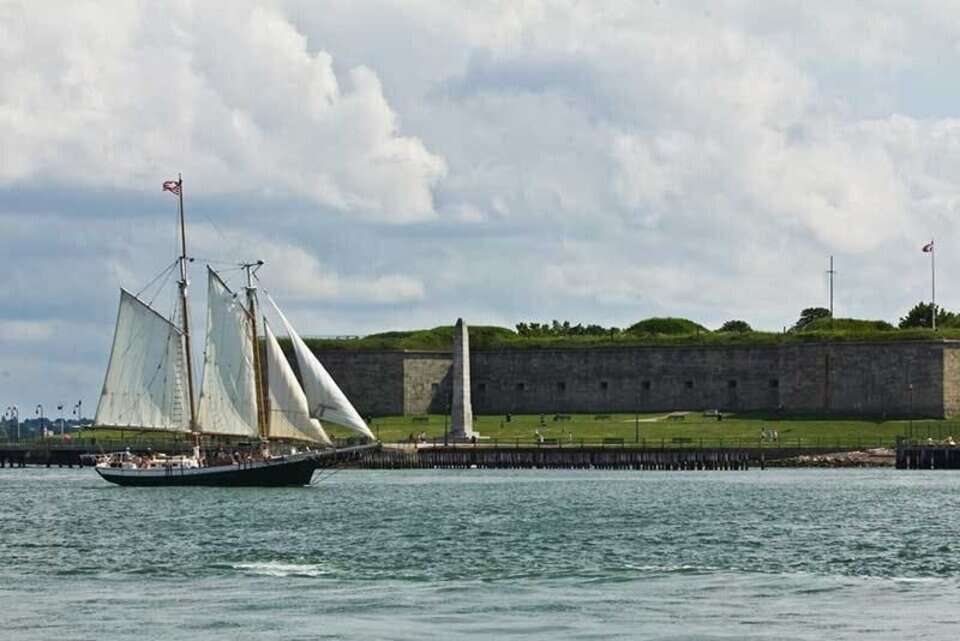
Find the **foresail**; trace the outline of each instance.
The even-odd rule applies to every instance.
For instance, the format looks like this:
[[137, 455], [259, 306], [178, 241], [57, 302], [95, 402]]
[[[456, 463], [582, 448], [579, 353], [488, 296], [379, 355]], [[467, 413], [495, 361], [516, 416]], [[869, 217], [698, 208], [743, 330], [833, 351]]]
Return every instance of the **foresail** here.
[[179, 329], [145, 303], [125, 290], [121, 290], [121, 297], [110, 360], [95, 417], [95, 425], [128, 428], [174, 431], [190, 431], [190, 417], [183, 336]]
[[318, 421], [310, 417], [307, 399], [296, 378], [294, 373], [269, 325], [264, 321], [264, 328], [266, 339], [266, 354], [269, 402], [268, 436], [274, 438], [300, 439], [331, 445], [331, 441]]
[[207, 326], [203, 376], [198, 412], [198, 424], [203, 433], [257, 437], [258, 431], [252, 325], [250, 318], [242, 303], [212, 270], [208, 270], [209, 276]]
[[309, 405], [310, 415], [314, 418], [345, 427], [374, 440], [374, 436], [359, 414], [333, 379], [296, 332], [274, 301], [268, 297], [270, 301], [283, 323], [287, 332], [291, 339], [299, 368], [304, 391]]

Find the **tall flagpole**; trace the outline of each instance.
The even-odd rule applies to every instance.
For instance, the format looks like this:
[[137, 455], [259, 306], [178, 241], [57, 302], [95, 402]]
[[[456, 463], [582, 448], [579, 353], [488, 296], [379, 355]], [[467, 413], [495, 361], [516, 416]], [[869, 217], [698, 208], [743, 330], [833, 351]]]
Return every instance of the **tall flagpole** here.
[[834, 277], [835, 273], [834, 266], [834, 258], [831, 254], [829, 269], [827, 273], [829, 274], [829, 307], [831, 323], [831, 328], [833, 328], [834, 310]]
[[931, 325], [933, 331], [936, 331], [936, 309], [935, 286], [935, 247], [934, 240], [931, 239], [931, 286], [932, 307], [931, 316], [932, 314]]

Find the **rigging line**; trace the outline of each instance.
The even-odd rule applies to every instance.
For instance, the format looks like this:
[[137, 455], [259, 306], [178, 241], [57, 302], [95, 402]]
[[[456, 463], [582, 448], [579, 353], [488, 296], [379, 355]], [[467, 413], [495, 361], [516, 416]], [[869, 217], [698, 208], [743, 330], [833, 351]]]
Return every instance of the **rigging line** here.
[[173, 268], [168, 268], [166, 275], [153, 295], [148, 302], [148, 305], [152, 306], [156, 298], [159, 297], [166, 287], [173, 272]]
[[177, 259], [158, 274], [139, 291], [134, 295], [139, 298], [141, 294], [148, 289], [158, 280], [162, 277], [168, 274], [171, 270], [177, 266], [179, 259]]
[[322, 482], [327, 480], [344, 469], [346, 469], [346, 462], [344, 461], [334, 465], [334, 469], [326, 474], [320, 474], [315, 481], [312, 479], [310, 485], [313, 486], [320, 484]]
[[258, 283], [258, 287], [267, 297], [271, 301], [272, 305], [276, 307], [276, 304], [272, 297], [271, 291], [263, 285], [262, 281], [255, 272], [252, 275], [254, 280]]
[[[202, 212], [203, 217], [210, 223], [216, 233], [221, 238], [224, 247], [232, 246], [233, 250], [238, 249], [240, 245], [236, 238], [231, 243], [227, 238], [214, 221], [206, 212]], [[236, 264], [241, 261], [233, 261], [232, 264]], [[238, 255], [235, 251], [231, 251], [235, 256]]]
[[195, 259], [193, 260], [199, 261], [213, 265], [227, 265], [236, 266], [232, 269], [242, 269], [242, 267], [236, 267], [237, 263], [236, 261], [217, 260], [210, 258], [196, 256], [191, 258]]

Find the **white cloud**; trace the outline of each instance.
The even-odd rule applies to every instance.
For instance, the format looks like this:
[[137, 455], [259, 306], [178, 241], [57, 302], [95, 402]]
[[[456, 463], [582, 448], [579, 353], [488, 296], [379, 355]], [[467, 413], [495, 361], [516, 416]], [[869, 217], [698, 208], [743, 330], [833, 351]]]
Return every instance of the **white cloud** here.
[[[244, 260], [263, 260], [264, 264], [257, 276], [282, 306], [286, 302], [298, 304], [356, 303], [379, 304], [408, 303], [424, 300], [426, 289], [421, 279], [398, 273], [362, 275], [358, 274], [344, 275], [331, 265], [326, 264], [311, 251], [292, 242], [267, 238], [253, 232], [235, 231], [219, 231], [203, 224], [194, 226], [191, 235], [198, 254], [218, 255], [226, 248], [244, 248], [250, 254]], [[223, 276], [233, 277], [235, 287], [241, 286], [242, 274], [231, 265]]]
[[50, 339], [53, 335], [56, 322], [46, 321], [30, 321], [0, 320], [0, 341], [21, 342], [31, 343], [42, 342]]
[[136, 189], [155, 188], [158, 180], [183, 167], [190, 183], [204, 193], [241, 191], [292, 194], [350, 214], [392, 222], [411, 222], [435, 217], [432, 189], [446, 171], [443, 159], [428, 151], [419, 139], [401, 134], [398, 117], [386, 100], [375, 71], [360, 65], [338, 77], [328, 52], [308, 49], [307, 39], [274, 6], [235, 2], [228, 9], [210, 4], [85, 2], [58, 6], [55, 11], [45, 3], [7, 4], [0, 8], [0, 34], [9, 37], [0, 52], [3, 81], [0, 85], [0, 131], [5, 139], [0, 156], [0, 183], [37, 179]]

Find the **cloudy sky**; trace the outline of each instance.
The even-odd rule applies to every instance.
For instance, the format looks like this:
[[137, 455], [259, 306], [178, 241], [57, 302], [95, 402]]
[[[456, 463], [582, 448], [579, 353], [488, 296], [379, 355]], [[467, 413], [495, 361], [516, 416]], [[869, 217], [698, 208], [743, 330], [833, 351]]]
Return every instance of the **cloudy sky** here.
[[712, 327], [736, 317], [768, 330], [791, 324], [803, 307], [827, 304], [827, 257], [837, 257], [837, 314], [894, 320], [929, 292], [929, 261], [919, 247], [936, 237], [939, 301], [959, 308], [960, 218], [960, 8], [955, 1], [780, 2], [644, 0], [475, 2], [471, 1], [71, 2], [0, 0], [0, 253], [0, 408], [82, 400], [92, 411], [103, 378], [121, 285], [137, 292], [176, 257], [175, 199], [159, 190], [162, 181], [183, 172], [194, 263], [194, 292], [203, 294], [202, 262], [227, 268], [243, 259], [265, 259], [264, 280], [306, 335], [353, 334], [448, 324], [460, 315], [475, 325], [558, 319], [624, 326], [654, 314], [687, 316]]

